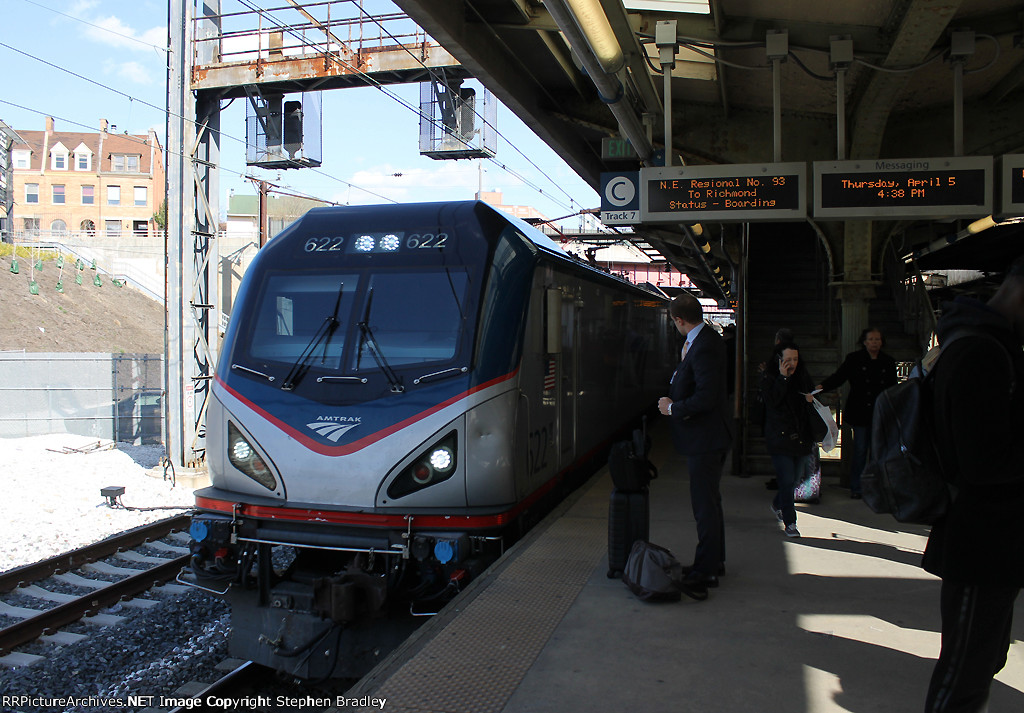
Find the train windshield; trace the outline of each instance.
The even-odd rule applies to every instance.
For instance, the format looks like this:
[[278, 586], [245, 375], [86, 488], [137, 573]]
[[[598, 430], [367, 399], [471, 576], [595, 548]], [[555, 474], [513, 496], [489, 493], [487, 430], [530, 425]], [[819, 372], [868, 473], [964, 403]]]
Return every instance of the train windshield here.
[[338, 325], [316, 343], [313, 353], [309, 355], [309, 365], [314, 368], [337, 370], [341, 367], [347, 326], [359, 277], [358, 273], [348, 274], [323, 274], [319, 275], [295, 274], [271, 275], [263, 293], [261, 310], [256, 311], [259, 317], [254, 327], [249, 350], [252, 357], [261, 360], [291, 364], [300, 359], [329, 319], [333, 319], [336, 305]]
[[358, 320], [369, 328], [362, 333], [355, 355], [355, 367], [358, 371], [376, 368], [374, 350], [378, 350], [377, 356], [391, 367], [452, 360], [456, 356], [463, 331], [468, 277], [464, 270], [427, 268], [415, 271], [383, 272], [370, 275], [363, 302], [358, 313]]
[[384, 364], [388, 370], [429, 363], [448, 362], [458, 358], [468, 316], [470, 277], [465, 267], [424, 266], [417, 268], [329, 273], [267, 273], [247, 348], [250, 358], [267, 365], [274, 363], [294, 368], [345, 373], [376, 371]]

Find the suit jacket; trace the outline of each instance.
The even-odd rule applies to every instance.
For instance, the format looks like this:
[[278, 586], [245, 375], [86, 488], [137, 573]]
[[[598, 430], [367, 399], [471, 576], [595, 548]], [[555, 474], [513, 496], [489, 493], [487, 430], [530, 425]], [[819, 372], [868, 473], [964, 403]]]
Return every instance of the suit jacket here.
[[706, 325], [700, 331], [689, 348], [685, 358], [677, 367], [670, 382], [669, 396], [673, 402], [670, 419], [673, 441], [678, 452], [683, 455], [692, 455], [725, 450], [731, 445], [731, 432], [728, 418], [726, 376], [726, 350], [722, 339], [712, 327]]

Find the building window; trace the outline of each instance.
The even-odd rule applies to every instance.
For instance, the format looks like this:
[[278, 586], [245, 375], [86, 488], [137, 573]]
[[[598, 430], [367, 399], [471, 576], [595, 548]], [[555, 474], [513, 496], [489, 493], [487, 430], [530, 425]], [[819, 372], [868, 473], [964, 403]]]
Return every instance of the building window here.
[[121, 224], [120, 220], [105, 220], [105, 233], [107, 237], [121, 237]]
[[86, 219], [81, 222], [80, 227], [81, 231], [87, 235], [91, 237], [95, 236], [96, 230], [95, 224], [91, 219]]
[[53, 221], [50, 227], [51, 235], [63, 237], [67, 235], [67, 227], [65, 221], [57, 219]]
[[13, 158], [14, 168], [23, 169], [28, 169], [30, 166], [30, 151], [26, 150], [13, 151]]
[[148, 221], [141, 220], [133, 221], [133, 234], [137, 236], [145, 237], [148, 233]]
[[146, 206], [148, 202], [147, 197], [147, 187], [143, 186], [134, 186], [134, 206]]
[[67, 170], [67, 154], [62, 152], [54, 152], [52, 155], [52, 163], [51, 165], [53, 170]]
[[38, 237], [40, 228], [40, 222], [38, 218], [25, 218], [23, 224], [25, 233], [30, 236], [34, 236]]
[[138, 173], [140, 164], [140, 155], [111, 154], [111, 169], [113, 172], [128, 173]]
[[25, 203], [35, 204], [39, 203], [39, 184], [35, 183], [25, 183]]
[[81, 201], [83, 205], [91, 205], [95, 203], [95, 187], [91, 185], [82, 185], [82, 196]]
[[52, 185], [52, 203], [56, 205], [61, 205], [65, 204], [65, 185]]
[[76, 169], [79, 171], [87, 171], [91, 170], [91, 154], [82, 152], [84, 153], [76, 153]]
[[107, 187], [107, 205], [120, 205], [120, 186], [113, 185]]

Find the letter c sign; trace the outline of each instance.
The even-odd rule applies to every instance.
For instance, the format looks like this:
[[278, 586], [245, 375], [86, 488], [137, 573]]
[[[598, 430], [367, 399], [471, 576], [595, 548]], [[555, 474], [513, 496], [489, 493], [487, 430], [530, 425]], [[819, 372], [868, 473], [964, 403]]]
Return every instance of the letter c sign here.
[[627, 210], [635, 210], [639, 208], [639, 198], [637, 189], [639, 178], [639, 172], [629, 172], [627, 173], [610, 173], [602, 174], [602, 211]]

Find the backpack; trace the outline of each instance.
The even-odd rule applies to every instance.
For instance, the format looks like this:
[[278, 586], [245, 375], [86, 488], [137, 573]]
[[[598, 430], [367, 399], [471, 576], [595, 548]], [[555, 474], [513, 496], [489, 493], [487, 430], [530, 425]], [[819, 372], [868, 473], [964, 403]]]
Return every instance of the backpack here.
[[[891, 514], [899, 522], [930, 525], [944, 515], [953, 497], [937, 447], [932, 419], [934, 370], [941, 353], [932, 349], [929, 369], [919, 364], [906, 380], [883, 391], [878, 397], [874, 406], [870, 454], [861, 477], [862, 499], [873, 512]], [[944, 341], [943, 347], [964, 336], [981, 336], [996, 341], [993, 337], [977, 329], [965, 328], [954, 332]], [[1008, 352], [1004, 350], [1013, 373], [1013, 364]]]
[[640, 600], [650, 602], [672, 602], [681, 600], [681, 591], [677, 583], [681, 581], [683, 577], [681, 564], [670, 551], [660, 546], [638, 539], [633, 545], [622, 575], [622, 580]]
[[631, 439], [614, 443], [611, 447], [608, 458], [608, 466], [613, 483], [616, 489], [625, 492], [637, 492], [648, 486], [651, 480], [657, 477], [657, 469], [647, 457], [650, 447], [650, 438], [645, 435], [645, 421], [643, 429], [635, 429]]

